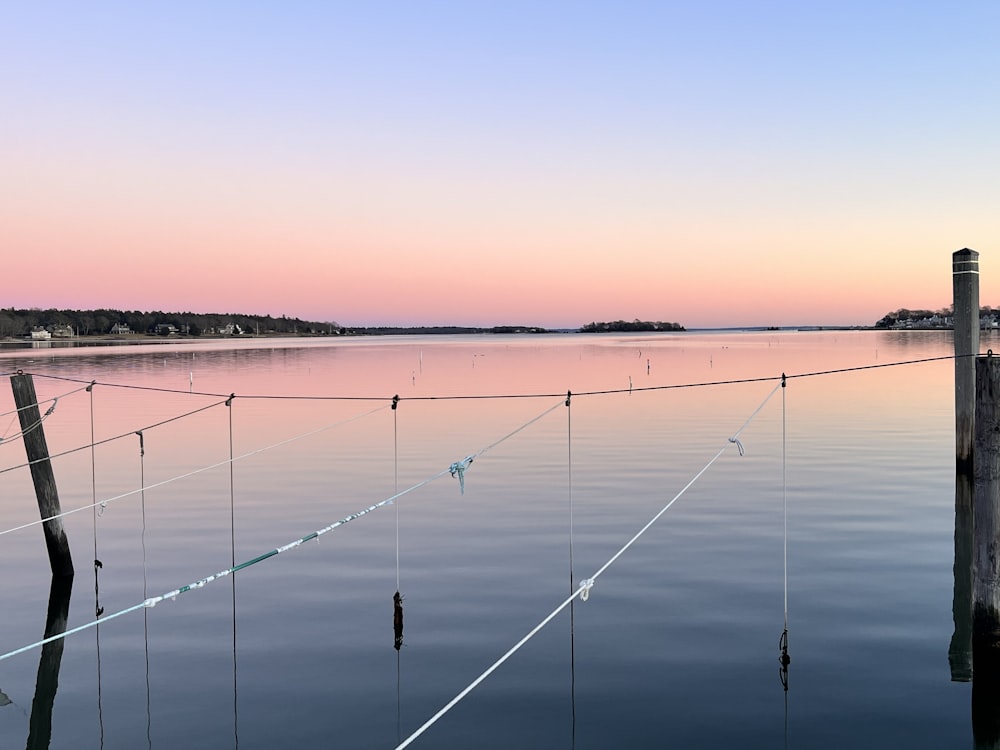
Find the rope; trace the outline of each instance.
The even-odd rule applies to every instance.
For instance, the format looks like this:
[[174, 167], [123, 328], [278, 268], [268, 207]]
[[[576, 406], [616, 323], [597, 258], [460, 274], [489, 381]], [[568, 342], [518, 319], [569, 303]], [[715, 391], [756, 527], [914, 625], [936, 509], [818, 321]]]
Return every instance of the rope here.
[[[154, 607], [159, 603], [167, 599], [173, 600], [180, 595], [201, 588], [214, 581], [250, 567], [282, 553], [296, 548], [302, 545], [368, 514], [380, 508], [393, 503], [400, 498], [421, 488], [449, 473], [449, 469], [444, 469], [418, 483], [382, 500], [289, 543], [196, 581], [160, 595], [147, 598], [142, 602], [107, 616], [100, 620], [88, 622], [74, 628], [0, 655], [1, 661], [35, 648], [96, 626], [101, 622], [120, 617], [140, 609]], [[470, 458], [479, 457], [538, 421], [561, 405], [561, 401], [540, 414], [470, 456]]]
[[787, 711], [788, 667], [791, 661], [788, 651], [788, 571], [787, 555], [788, 539], [787, 514], [786, 447], [787, 443], [786, 418], [786, 380], [783, 374], [781, 383], [782, 393], [782, 489], [783, 511], [783, 585], [784, 607], [784, 628], [779, 640], [779, 677], [786, 695], [786, 734], [787, 732]]
[[[48, 460], [63, 457], [77, 452], [123, 439], [131, 436], [136, 431], [129, 431], [119, 435], [86, 445], [74, 448], [58, 453], [50, 455], [48, 459], [41, 459], [1, 469], [0, 474], [30, 466], [43, 460]], [[155, 428], [197, 414], [225, 403], [223, 400], [161, 421], [141, 428], [143, 431]]]
[[0, 437], [0, 444], [9, 443], [30, 433], [39, 428], [45, 422], [47, 418], [53, 414], [60, 398], [65, 398], [84, 390], [90, 390], [89, 387], [81, 387], [60, 395], [10, 411], [5, 414], [0, 416], [6, 416], [6, 414], [17, 414], [20, 418], [20, 413], [28, 409], [52, 402], [50, 407], [42, 414], [39, 419], [12, 435]]
[[[57, 515], [23, 524], [0, 532], [1, 536], [73, 514], [98, 505], [103, 509], [107, 504], [136, 494], [142, 490], [153, 489], [230, 464], [234, 461], [239, 461], [290, 443], [363, 418], [382, 410], [387, 407], [377, 408], [284, 440], [249, 452], [232, 459], [221, 461], [214, 464], [199, 468], [187, 473], [166, 479], [138, 490], [133, 490], [104, 500], [97, 503], [72, 509]], [[160, 426], [166, 422], [160, 422], [153, 426]], [[217, 406], [226, 402], [220, 402]], [[126, 433], [130, 435], [136, 433]]]
[[[588, 579], [582, 580], [578, 588], [555, 609], [464, 689], [394, 749], [401, 750], [408, 746], [434, 724], [505, 662], [577, 597], [586, 602], [596, 580], [664, 514], [718, 459], [728, 447], [731, 441], [727, 441], [722, 447], [666, 505], [616, 553]], [[770, 400], [779, 387], [780, 383], [769, 394], [732, 437], [738, 437]]]
[[[229, 423], [229, 454], [230, 458], [229, 467], [230, 490], [231, 554], [231, 566], [235, 568], [235, 492], [234, 469], [234, 442], [232, 396], [226, 403], [228, 409]], [[233, 682], [234, 747], [238, 747], [238, 720], [237, 635], [236, 594], [236, 578], [234, 574], [231, 579], [232, 606]]]
[[[586, 391], [573, 394], [579, 396], [609, 395], [653, 391], [779, 381], [781, 376], [761, 377], [652, 386]], [[978, 356], [979, 355], [946, 355], [895, 362], [792, 374], [784, 377], [791, 378], [802, 378], [908, 365]], [[547, 393], [462, 395], [438, 396], [411, 396], [404, 400], [428, 401], [549, 398], [562, 397], [562, 393], [546, 392]], [[299, 400], [386, 401], [385, 396], [337, 396], [309, 395], [241, 394], [239, 398], [265, 400]], [[222, 397], [226, 394], [206, 392], [195, 392], [172, 389], [109, 383], [100, 383], [108, 387], [202, 396]], [[88, 382], [77, 379], [40, 373], [35, 376], [74, 382]]]
[[[147, 598], [147, 554], [145, 538], [146, 532], [146, 523], [144, 465], [145, 460], [144, 437], [142, 431], [136, 431], [139, 441], [140, 487], [141, 528], [140, 535], [142, 558], [143, 586], [143, 598]], [[149, 670], [148, 625], [148, 612], [143, 610], [144, 655], [145, 659], [146, 719], [146, 729], [147, 743], [151, 745], [151, 696]]]
[[574, 518], [572, 472], [573, 467], [572, 458], [572, 445], [571, 392], [567, 392], [565, 404], [567, 411], [567, 483], [569, 522], [569, 585], [571, 594], [574, 586], [574, 566], [573, 562], [574, 544]]
[[[394, 493], [398, 493], [398, 418], [397, 414], [398, 396], [394, 396], [392, 407], [393, 417], [394, 466]], [[400, 592], [400, 571], [399, 548], [399, 505], [395, 504], [395, 543], [396, 565], [395, 569], [396, 575], [396, 592]]]

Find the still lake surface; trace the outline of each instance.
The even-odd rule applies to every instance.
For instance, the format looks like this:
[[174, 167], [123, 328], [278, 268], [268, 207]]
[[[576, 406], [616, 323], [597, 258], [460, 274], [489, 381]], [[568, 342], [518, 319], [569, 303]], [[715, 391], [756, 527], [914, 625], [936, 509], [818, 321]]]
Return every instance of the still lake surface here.
[[[102, 348], [6, 348], [0, 352], [0, 371], [31, 373], [43, 412], [60, 397], [43, 424], [64, 511], [83, 508], [63, 519], [77, 569], [69, 606], [70, 629], [102, 618], [270, 551], [417, 485], [412, 492], [320, 537], [204, 586], [65, 637], [54, 701], [40, 646], [0, 662], [0, 746], [70, 748], [395, 748], [567, 599], [573, 581], [591, 577], [724, 448], [725, 452], [594, 584], [587, 601], [576, 600], [411, 745], [426, 748], [719, 748], [938, 748], [972, 746], [971, 682], [962, 680], [961, 653], [950, 661], [955, 583], [954, 363], [951, 359], [790, 379], [783, 393], [774, 378], [951, 355], [951, 332], [771, 331], [615, 336], [582, 335], [223, 341]], [[38, 525], [0, 536], [2, 653], [39, 641], [45, 629], [51, 577]], [[4, 385], [0, 423], [0, 531], [39, 520], [10, 390]], [[787, 500], [788, 691], [779, 677], [778, 644], [784, 625], [784, 511]], [[405, 612], [402, 647], [395, 649], [392, 600], [398, 579]], [[472, 454], [463, 493], [448, 467]], [[684, 388], [662, 386], [764, 378], [768, 380]], [[728, 439], [764, 404], [739, 436], [744, 455]]]

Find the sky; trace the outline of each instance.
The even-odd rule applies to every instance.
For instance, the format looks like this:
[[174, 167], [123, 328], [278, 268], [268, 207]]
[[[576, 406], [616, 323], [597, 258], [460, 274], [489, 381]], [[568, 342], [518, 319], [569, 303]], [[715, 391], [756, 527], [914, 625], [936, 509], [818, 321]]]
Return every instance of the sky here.
[[529, 2], [514, 0], [327, 2], [22, 2], [0, 0], [0, 307], [226, 312], [295, 317], [351, 325], [535, 325], [557, 328], [621, 319], [672, 321], [686, 326], [869, 325], [897, 307], [938, 309], [952, 303], [951, 254], [965, 246], [980, 252], [982, 303], [1000, 307], [1000, 2], [783, 1]]

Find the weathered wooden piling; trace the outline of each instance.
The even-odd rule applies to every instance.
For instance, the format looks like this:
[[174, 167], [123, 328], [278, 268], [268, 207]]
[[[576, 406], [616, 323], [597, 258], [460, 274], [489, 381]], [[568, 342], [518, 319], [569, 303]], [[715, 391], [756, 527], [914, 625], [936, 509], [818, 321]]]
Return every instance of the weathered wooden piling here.
[[15, 404], [18, 411], [23, 440], [34, 486], [41, 519], [49, 519], [42, 524], [51, 568], [53, 576], [73, 576], [74, 570], [68, 540], [60, 517], [61, 511], [57, 488], [51, 464], [33, 382], [31, 376], [19, 373], [10, 377]]
[[976, 382], [974, 489], [974, 528], [972, 621], [973, 681], [1000, 682], [1000, 357], [990, 354], [976, 358]]
[[973, 457], [976, 368], [974, 358], [979, 352], [980, 341], [979, 304], [979, 253], [967, 248], [953, 252], [953, 330], [955, 363], [956, 470], [972, 475], [973, 471]]

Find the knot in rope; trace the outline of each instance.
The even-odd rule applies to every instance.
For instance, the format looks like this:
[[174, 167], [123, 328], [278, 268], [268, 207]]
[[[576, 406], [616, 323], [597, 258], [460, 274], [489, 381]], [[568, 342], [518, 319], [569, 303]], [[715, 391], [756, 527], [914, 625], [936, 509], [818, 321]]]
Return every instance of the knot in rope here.
[[745, 450], [743, 445], [738, 437], [733, 436], [728, 439], [730, 443], [736, 443], [740, 456], [745, 456]]
[[581, 581], [579, 585], [580, 597], [581, 601], [586, 601], [589, 599], [590, 591], [595, 582], [593, 578], [589, 578]]
[[464, 473], [475, 458], [471, 455], [460, 461], [452, 463], [449, 469], [452, 476], [458, 478], [460, 485], [460, 493], [464, 496]]

